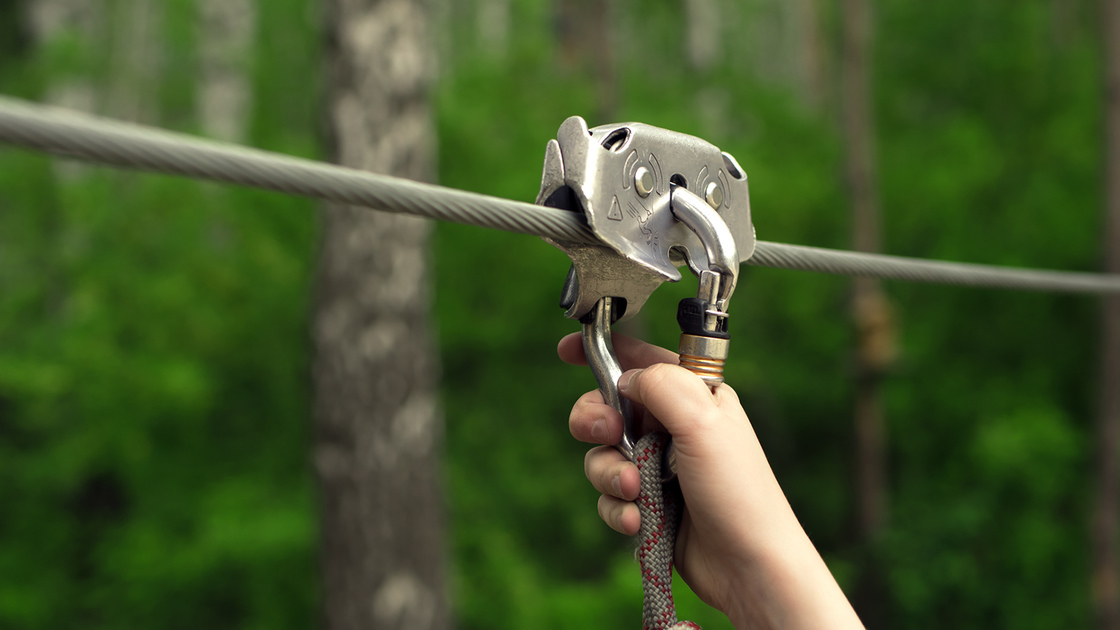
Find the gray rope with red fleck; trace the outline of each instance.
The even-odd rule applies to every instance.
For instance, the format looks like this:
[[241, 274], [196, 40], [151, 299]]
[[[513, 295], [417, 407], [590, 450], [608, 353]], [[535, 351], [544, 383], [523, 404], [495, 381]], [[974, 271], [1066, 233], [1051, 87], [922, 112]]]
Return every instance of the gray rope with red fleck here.
[[661, 479], [661, 465], [663, 453], [669, 438], [665, 433], [652, 433], [639, 438], [634, 451], [634, 460], [640, 475], [640, 493], [636, 502], [641, 515], [638, 555], [641, 566], [644, 599], [643, 614], [643, 630], [701, 630], [698, 625], [689, 621], [677, 621], [672, 591], [672, 572], [676, 539], [681, 516], [679, 491], [674, 487], [675, 481], [664, 485]]

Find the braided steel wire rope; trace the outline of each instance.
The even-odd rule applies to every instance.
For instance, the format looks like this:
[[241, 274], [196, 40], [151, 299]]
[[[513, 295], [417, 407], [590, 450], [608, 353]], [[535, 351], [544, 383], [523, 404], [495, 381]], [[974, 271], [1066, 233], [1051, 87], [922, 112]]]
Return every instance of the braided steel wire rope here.
[[0, 141], [85, 161], [243, 185], [387, 211], [412, 214], [429, 218], [577, 242], [594, 243], [598, 241], [577, 213], [447, 188], [185, 135], [78, 113], [73, 111], [0, 97]]
[[753, 256], [747, 263], [758, 266], [918, 282], [980, 287], [1070, 293], [1120, 293], [1120, 276], [1115, 275], [1030, 269], [917, 259], [877, 254], [871, 254], [759, 241]]
[[[0, 142], [85, 161], [152, 172], [180, 175], [247, 186], [376, 209], [580, 243], [599, 243], [581, 215], [577, 213], [392, 177], [80, 113], [74, 111], [0, 96]], [[1120, 276], [1014, 268], [925, 260], [758, 241], [749, 265], [965, 286], [1079, 293], [1120, 293]]]

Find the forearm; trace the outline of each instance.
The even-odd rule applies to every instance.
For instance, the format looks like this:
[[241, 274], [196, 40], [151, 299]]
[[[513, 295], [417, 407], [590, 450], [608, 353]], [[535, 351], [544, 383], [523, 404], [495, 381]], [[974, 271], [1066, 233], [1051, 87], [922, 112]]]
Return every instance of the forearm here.
[[798, 525], [795, 531], [787, 533], [786, 540], [776, 545], [741, 570], [735, 583], [735, 589], [741, 596], [730, 599], [725, 611], [735, 627], [740, 630], [779, 629], [858, 629], [863, 627], [847, 599], [812, 543]]

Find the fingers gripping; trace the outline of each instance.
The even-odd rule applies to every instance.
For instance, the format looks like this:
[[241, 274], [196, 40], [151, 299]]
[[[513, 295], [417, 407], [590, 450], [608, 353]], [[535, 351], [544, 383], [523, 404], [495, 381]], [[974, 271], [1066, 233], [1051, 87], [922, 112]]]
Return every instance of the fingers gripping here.
[[600, 390], [595, 390], [582, 395], [574, 405], [569, 418], [569, 430], [573, 437], [582, 442], [611, 445], [616, 444], [621, 440], [624, 424], [621, 415], [612, 407], [604, 402]]
[[624, 535], [633, 536], [639, 532], [641, 519], [638, 507], [635, 503], [618, 499], [609, 495], [602, 495], [598, 502], [597, 507], [600, 518], [612, 529]]
[[602, 494], [599, 500], [598, 511], [602, 520], [614, 530], [627, 535], [634, 535], [638, 531], [640, 519], [639, 511], [633, 502], [638, 496], [640, 483], [637, 468], [622, 455], [618, 450], [608, 446], [602, 446], [590, 449], [585, 457], [584, 467], [586, 476], [594, 488]]
[[668, 432], [676, 438], [683, 437], [693, 430], [699, 420], [718, 412], [717, 401], [708, 386], [699, 377], [685, 369], [675, 365], [657, 364], [644, 369], [627, 371], [619, 379], [620, 393], [633, 402], [644, 406], [651, 415], [659, 419]]
[[[612, 344], [619, 362], [624, 369], [642, 368], [659, 363], [677, 364], [679, 360], [678, 355], [666, 349], [646, 343], [640, 340], [617, 333], [612, 333]], [[587, 360], [583, 346], [582, 338], [580, 333], [573, 333], [562, 338], [558, 345], [557, 352], [561, 359], [567, 363], [575, 365], [587, 365]]]
[[597, 447], [588, 451], [584, 463], [585, 475], [597, 491], [628, 501], [632, 501], [637, 498], [639, 491], [639, 481], [637, 468], [630, 462], [616, 449], [609, 447]]

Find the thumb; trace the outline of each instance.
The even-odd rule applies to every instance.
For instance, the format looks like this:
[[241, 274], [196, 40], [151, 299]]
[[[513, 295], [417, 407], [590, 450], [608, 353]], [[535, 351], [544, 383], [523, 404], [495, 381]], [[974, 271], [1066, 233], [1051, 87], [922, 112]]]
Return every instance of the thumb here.
[[646, 368], [627, 371], [618, 379], [619, 392], [628, 399], [645, 407], [647, 411], [659, 420], [668, 432], [676, 438], [686, 438], [695, 432], [718, 412], [717, 402], [707, 384], [698, 376], [680, 366], [668, 364], [656, 364]]

